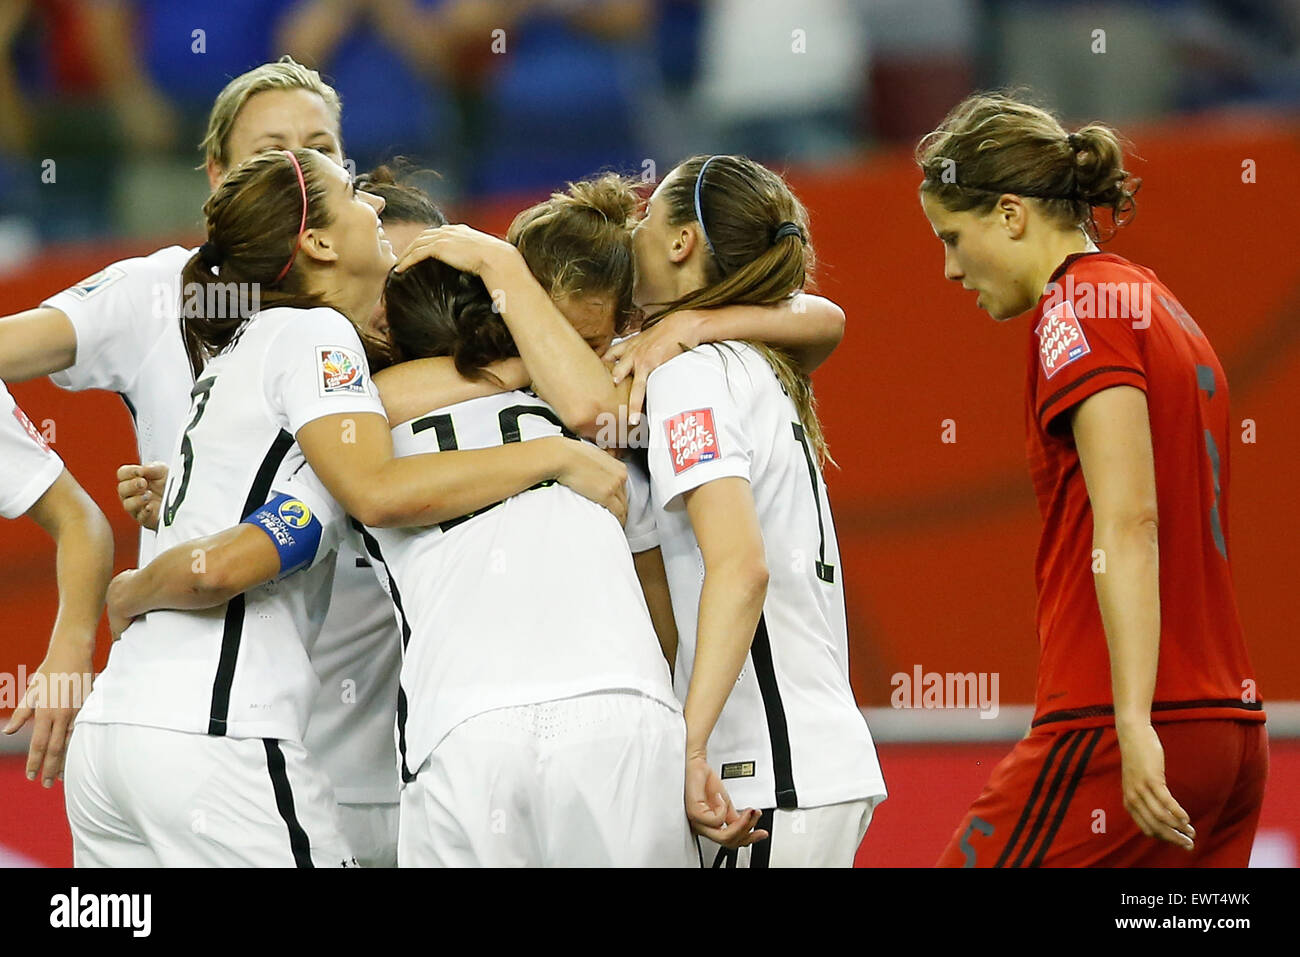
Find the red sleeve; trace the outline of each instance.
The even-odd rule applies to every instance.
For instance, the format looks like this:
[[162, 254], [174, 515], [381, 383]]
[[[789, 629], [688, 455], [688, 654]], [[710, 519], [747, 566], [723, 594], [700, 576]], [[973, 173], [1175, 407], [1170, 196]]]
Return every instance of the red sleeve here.
[[1046, 432], [1058, 416], [1097, 392], [1119, 385], [1129, 385], [1146, 391], [1145, 359], [1132, 318], [1125, 315], [1103, 315], [1109, 310], [1098, 308], [1098, 301], [1104, 301], [1104, 294], [1098, 291], [1104, 283], [1133, 283], [1133, 274], [1128, 271], [1078, 270], [1059, 302], [1045, 309], [1035, 330], [1032, 360], [1036, 365], [1035, 410], [1039, 424]]

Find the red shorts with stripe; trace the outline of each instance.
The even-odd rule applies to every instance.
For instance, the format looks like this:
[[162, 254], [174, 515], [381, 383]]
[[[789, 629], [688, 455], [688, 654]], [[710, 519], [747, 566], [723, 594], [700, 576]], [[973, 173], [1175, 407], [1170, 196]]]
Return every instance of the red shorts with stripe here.
[[1167, 787], [1189, 817], [1196, 833], [1195, 848], [1190, 853], [1172, 844], [1143, 835], [1123, 805], [1120, 754], [1114, 726], [1034, 732], [1020, 742], [995, 769], [987, 785], [958, 828], [936, 865], [943, 867], [1126, 867], [1247, 866], [1257, 826], [1268, 769], [1267, 735], [1263, 723], [1220, 720], [1158, 722], [1155, 727], [1164, 749]]

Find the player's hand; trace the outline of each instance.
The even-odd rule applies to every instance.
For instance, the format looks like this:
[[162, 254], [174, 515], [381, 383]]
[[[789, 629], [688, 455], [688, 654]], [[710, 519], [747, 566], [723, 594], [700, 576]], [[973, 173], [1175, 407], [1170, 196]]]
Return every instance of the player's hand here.
[[612, 512], [623, 525], [626, 521], [628, 508], [627, 487], [627, 468], [613, 456], [586, 442], [564, 438], [557, 441], [562, 442], [562, 463], [556, 474], [557, 481]]
[[462, 224], [450, 224], [427, 229], [418, 235], [395, 265], [394, 270], [399, 273], [426, 259], [436, 259], [456, 269], [478, 275], [491, 263], [506, 258], [519, 258], [518, 252], [510, 243]]
[[671, 314], [634, 336], [612, 345], [603, 357], [607, 363], [613, 361], [612, 377], [615, 385], [631, 374], [632, 382], [628, 406], [628, 425], [633, 426], [639, 422], [648, 378], [660, 365], [700, 344], [702, 311], [685, 310]]
[[29, 721], [33, 720], [33, 731], [26, 764], [26, 773], [29, 780], [37, 780], [38, 773], [44, 788], [52, 787], [56, 778], [61, 779], [67, 743], [75, 717], [90, 689], [93, 675], [93, 635], [77, 640], [60, 641], [56, 635], [45, 658], [29, 682], [22, 701], [5, 727], [4, 734], [14, 734]]
[[128, 569], [115, 576], [109, 585], [106, 597], [106, 608], [112, 640], [116, 642], [134, 620], [134, 616], [129, 616], [124, 613], [122, 600], [124, 591], [129, 585], [134, 576], [138, 574], [138, 569]]
[[1190, 851], [1194, 848], [1195, 832], [1188, 815], [1173, 797], [1166, 785], [1163, 747], [1154, 728], [1149, 723], [1132, 731], [1119, 733], [1122, 768], [1122, 787], [1124, 806], [1145, 835], [1167, 841]]
[[724, 787], [704, 756], [692, 756], [686, 763], [684, 803], [687, 816], [694, 832], [722, 846], [732, 849], [746, 846], [767, 838], [769, 832], [754, 829], [760, 817], [760, 811], [753, 809], [737, 811]]
[[125, 511], [142, 527], [157, 530], [168, 470], [167, 464], [160, 462], [154, 462], [143, 465], [122, 465], [117, 472], [119, 498]]

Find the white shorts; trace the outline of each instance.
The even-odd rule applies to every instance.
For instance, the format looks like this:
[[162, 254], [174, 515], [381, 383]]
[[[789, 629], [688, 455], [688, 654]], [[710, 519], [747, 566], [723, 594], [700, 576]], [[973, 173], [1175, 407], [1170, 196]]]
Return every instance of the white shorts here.
[[695, 867], [698, 861], [683, 806], [685, 727], [681, 713], [637, 692], [604, 692], [487, 712], [458, 724], [441, 742], [402, 791], [399, 836], [399, 866], [634, 866]]
[[769, 838], [749, 846], [730, 851], [705, 838], [697, 836], [700, 866], [721, 868], [748, 867], [852, 867], [856, 853], [865, 835], [873, 813], [875, 801], [866, 799], [804, 809], [763, 809], [757, 828], [769, 832]]
[[237, 739], [131, 725], [77, 723], [69, 744], [65, 772], [66, 807], [73, 838], [75, 867], [295, 867], [356, 866], [339, 831], [331, 785], [300, 744], [276, 739]]
[[372, 868], [393, 868], [397, 866], [397, 846], [399, 819], [399, 805], [395, 803], [362, 803], [346, 804], [340, 803], [337, 808], [339, 825], [346, 842], [361, 867]]

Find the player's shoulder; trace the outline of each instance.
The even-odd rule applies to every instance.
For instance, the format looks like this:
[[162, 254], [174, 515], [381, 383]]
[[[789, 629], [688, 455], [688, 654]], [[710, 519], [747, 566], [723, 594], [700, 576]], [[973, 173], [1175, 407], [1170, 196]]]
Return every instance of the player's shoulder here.
[[1150, 282], [1156, 279], [1152, 271], [1117, 254], [1108, 252], [1096, 252], [1078, 256], [1068, 264], [1058, 282], [1067, 277], [1072, 278], [1076, 286], [1082, 282], [1098, 283], [1133, 282]]
[[705, 343], [672, 358], [654, 370], [646, 382], [648, 386], [654, 385], [657, 377], [661, 384], [670, 381], [689, 381], [702, 376], [723, 380], [756, 359], [762, 361], [756, 350], [749, 344], [740, 340], [729, 340], [716, 343]]
[[273, 306], [256, 312], [249, 322], [262, 330], [264, 334], [280, 339], [286, 337], [308, 345], [336, 345], [356, 350], [361, 348], [360, 336], [352, 322], [336, 309], [326, 306], [303, 307], [289, 306]]

